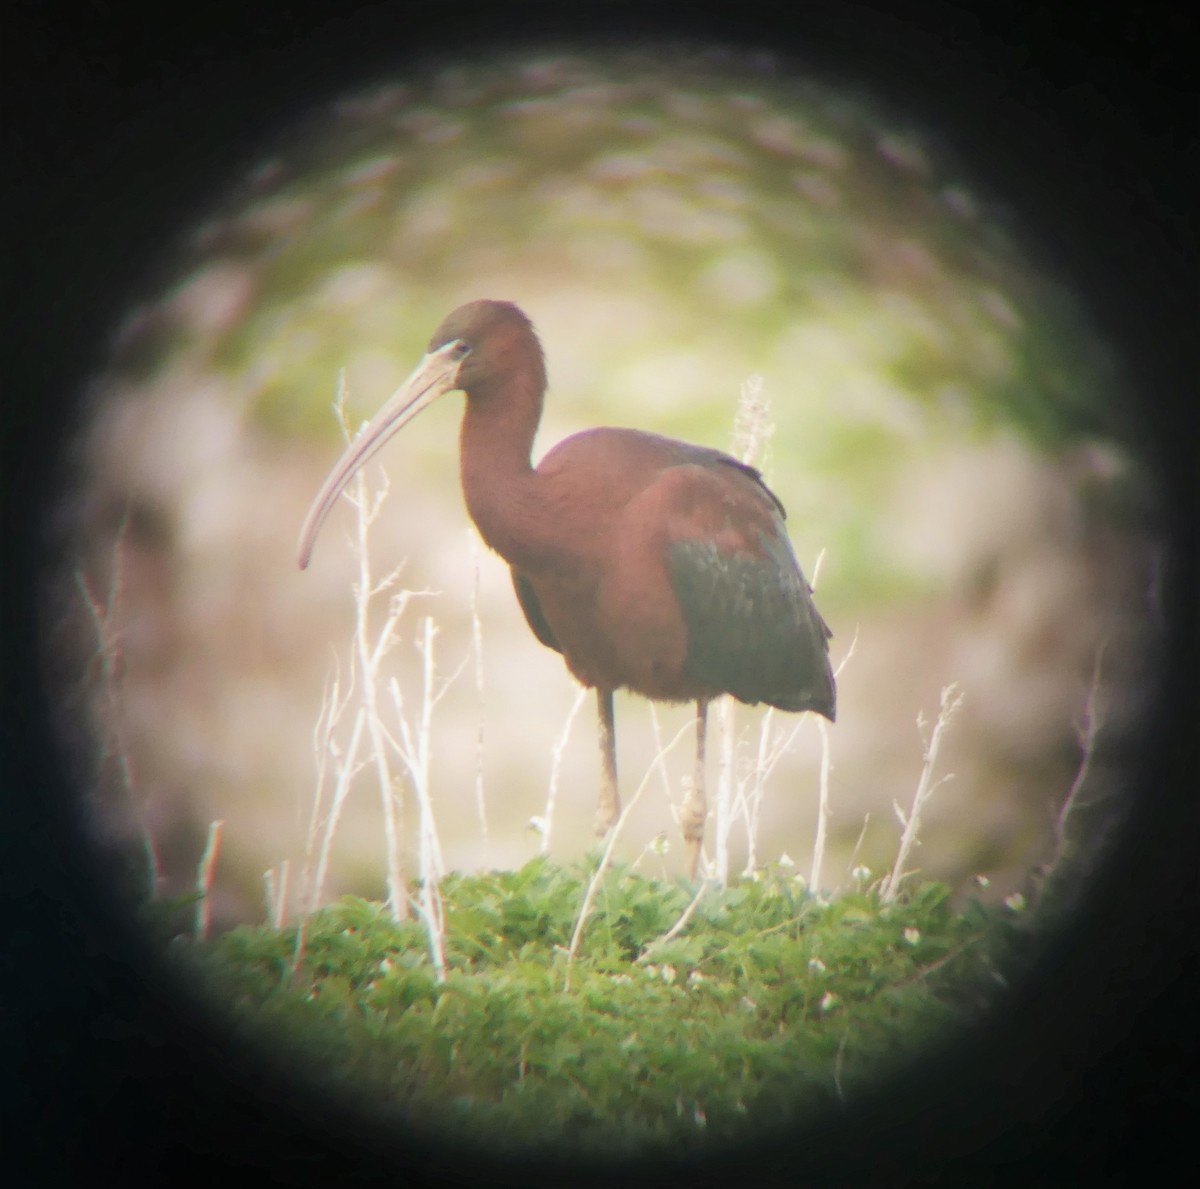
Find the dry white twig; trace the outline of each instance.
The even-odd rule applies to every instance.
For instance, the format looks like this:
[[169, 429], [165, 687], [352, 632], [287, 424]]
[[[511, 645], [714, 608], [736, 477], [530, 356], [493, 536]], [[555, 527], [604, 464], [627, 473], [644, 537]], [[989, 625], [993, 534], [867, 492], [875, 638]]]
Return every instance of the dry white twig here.
[[[724, 695], [716, 700], [720, 742], [717, 786], [713, 815], [713, 857], [711, 865], [702, 851], [705, 871], [711, 871], [721, 886], [727, 886], [730, 867], [730, 847], [733, 823], [740, 816], [745, 822], [749, 854], [754, 855], [758, 810], [761, 803], [763, 786], [761, 779], [757, 780], [753, 794], [747, 793], [747, 779], [739, 779], [737, 769], [738, 747], [735, 704], [732, 696]], [[733, 450], [743, 463], [765, 471], [769, 460], [770, 444], [775, 428], [770, 418], [770, 403], [763, 393], [763, 377], [754, 373], [743, 382], [735, 412], [733, 436]], [[764, 745], [760, 731], [760, 756]]]
[[[394, 920], [406, 918], [409, 907], [400, 843], [403, 803], [388, 757], [398, 754], [413, 784], [419, 808], [418, 833], [422, 889], [416, 905], [429, 931], [431, 957], [440, 979], [444, 974], [441, 907], [438, 890], [442, 860], [433, 819], [429, 772], [432, 711], [446, 689], [435, 692], [434, 639], [437, 627], [426, 617], [418, 647], [422, 654], [424, 681], [420, 718], [415, 730], [410, 728], [394, 677], [388, 683], [399, 726], [399, 740], [384, 721], [379, 701], [383, 662], [399, 640], [399, 626], [412, 596], [421, 593], [397, 588], [402, 568], [398, 566], [379, 581], [372, 578], [368, 538], [388, 493], [386, 474], [379, 489], [369, 492], [363, 468], [358, 471], [346, 496], [356, 515], [351, 547], [358, 571], [353, 589], [354, 623], [350, 670], [344, 690], [338, 665], [325, 690], [313, 737], [317, 766], [317, 785], [311, 810], [305, 854], [305, 878], [308, 913], [321, 903], [334, 837], [354, 779], [364, 767], [374, 766], [383, 811], [389, 910]], [[346, 389], [341, 377], [335, 411], [347, 443], [351, 440], [345, 409]], [[371, 629], [371, 610], [380, 596], [387, 596], [386, 613], [378, 632]], [[340, 723], [353, 704], [354, 712], [345, 748], [339, 744]], [[297, 962], [302, 951], [302, 938], [297, 944]], [[326, 808], [326, 787], [333, 785]]]
[[757, 842], [760, 813], [765, 791], [765, 780], [769, 770], [768, 759], [774, 724], [774, 707], [768, 707], [760, 716], [757, 746], [753, 764], [747, 780], [741, 783], [742, 794], [739, 798], [739, 805], [745, 821], [747, 840], [747, 856], [743, 874], [750, 874], [758, 867]]
[[369, 551], [369, 530], [387, 495], [386, 477], [382, 489], [374, 499], [368, 501], [364, 472], [361, 468], [355, 476], [351, 502], [356, 506], [356, 537], [354, 550], [359, 572], [354, 588], [355, 621], [354, 642], [361, 679], [360, 692], [370, 744], [371, 760], [375, 767], [384, 819], [387, 875], [388, 905], [393, 920], [403, 920], [408, 916], [404, 874], [399, 842], [401, 808], [395, 795], [384, 732], [378, 706], [377, 685], [380, 661], [395, 641], [398, 622], [407, 600], [407, 593], [389, 601], [388, 615], [373, 648], [370, 643], [369, 612], [373, 598], [387, 589], [399, 574], [396, 570], [377, 586], [372, 582]]
[[414, 903], [419, 917], [424, 925], [437, 981], [444, 981], [446, 972], [444, 948], [444, 914], [440, 891], [443, 862], [434, 819], [430, 782], [430, 766], [433, 710], [453, 678], [439, 690], [435, 690], [434, 640], [437, 630], [431, 616], [422, 618], [419, 649], [422, 656], [422, 696], [418, 729], [414, 738], [405, 713], [399, 684], [394, 677], [389, 681], [389, 689], [401, 731], [401, 742], [391, 741], [407, 769], [418, 807], [418, 852], [420, 892]]
[[763, 376], [754, 373], [742, 383], [736, 408], [733, 433], [734, 451], [743, 462], [765, 472], [770, 460], [770, 444], [776, 429], [770, 417], [770, 403], [763, 391]]
[[829, 814], [829, 777], [831, 768], [829, 738], [827, 724], [824, 718], [818, 716], [816, 720], [821, 739], [821, 756], [819, 772], [819, 789], [817, 823], [814, 841], [813, 855], [809, 879], [809, 886], [814, 893], [820, 893], [823, 862], [826, 843]]
[[[679, 807], [674, 803], [672, 785], [670, 775], [665, 766], [661, 764], [658, 768], [665, 800], [673, 820], [677, 825], [679, 821]], [[647, 705], [649, 710], [656, 753], [661, 752], [664, 747], [661, 724], [657, 712], [657, 703], [648, 700]]]
[[847, 867], [852, 877], [856, 859], [860, 850], [866, 834], [870, 818], [870, 814], [868, 811], [864, 816], [863, 824], [850, 856]]
[[[717, 699], [720, 742], [716, 801], [713, 811], [714, 822], [712, 874], [721, 887], [728, 885], [731, 828], [737, 812], [738, 792], [736, 776], [736, 761], [737, 743], [734, 699], [727, 694]], [[705, 854], [705, 868], [710, 867]]]
[[195, 918], [194, 935], [197, 940], [205, 940], [208, 936], [211, 926], [212, 906], [211, 894], [223, 821], [218, 818], [210, 823], [205, 847], [198, 865], [196, 886], [198, 895], [195, 908]]
[[[952, 773], [933, 781], [932, 775], [945, 729], [962, 704], [963, 696], [956, 683], [952, 683], [941, 690], [939, 715], [931, 733], [924, 755], [922, 770], [911, 810], [906, 817], [898, 805], [893, 806], [903, 825], [902, 836], [893, 869], [882, 885], [880, 898], [886, 903], [894, 900], [901, 882], [906, 875], [905, 864], [918, 836], [921, 812], [935, 788], [954, 777]], [[918, 725], [924, 725], [923, 715], [918, 715]]]
[[[809, 882], [809, 886], [815, 893], [820, 891], [829, 816], [829, 778], [832, 769], [828, 725], [824, 717], [816, 716], [817, 723], [821, 738], [821, 754], [817, 824]], [[835, 680], [840, 677], [843, 670], [854, 654], [857, 644], [858, 634], [857, 627], [849, 648], [835, 670]]]
[[554, 813], [559, 785], [562, 760], [569, 740], [574, 722], [589, 691], [586, 687], [579, 685], [573, 702], [552, 753], [552, 761], [544, 815], [539, 822], [540, 842], [539, 852], [544, 855], [548, 853]]
[[815, 592], [818, 585], [820, 575], [826, 555], [826, 550], [823, 546], [819, 551], [814, 563], [811, 581], [810, 582], [810, 590]]
[[286, 918], [286, 905], [290, 867], [289, 860], [284, 859], [280, 862], [278, 878], [274, 869], [269, 869], [264, 872], [264, 901], [268, 923], [277, 930], [282, 929]]
[[1071, 857], [1072, 843], [1068, 833], [1070, 820], [1081, 804], [1081, 795], [1089, 777], [1096, 748], [1096, 740], [1104, 724], [1104, 708], [1102, 704], [1102, 661], [1108, 642], [1107, 636], [1097, 649], [1082, 718], [1077, 725], [1077, 734], [1081, 749], [1081, 760], [1066, 796], [1055, 818], [1054, 827], [1054, 844], [1050, 859], [1039, 869], [1040, 885], [1039, 895], [1043, 894], [1053, 878]]
[[1082, 751], [1081, 763], [1055, 822], [1055, 846], [1054, 855], [1050, 865], [1051, 869], [1061, 860], [1068, 847], [1067, 832], [1068, 821], [1078, 802], [1080, 792], [1086, 781], [1092, 764], [1097, 737], [1103, 725], [1103, 709], [1101, 705], [1102, 663], [1108, 641], [1106, 637], [1097, 648], [1082, 721], [1077, 729]]
[[593, 903], [604, 874], [609, 866], [616, 842], [629, 816], [649, 782], [656, 768], [664, 763], [667, 756], [684, 736], [693, 728], [693, 724], [685, 723], [666, 746], [655, 757], [632, 796], [624, 806], [617, 821], [610, 830], [606, 846], [588, 885], [579, 912], [567, 953], [568, 968], [564, 984], [564, 991], [570, 991], [571, 964], [577, 953], [584, 927], [591, 911]]
[[484, 791], [484, 761], [486, 714], [482, 625], [479, 609], [481, 575], [480, 552], [480, 538], [477, 531], [472, 528], [468, 530], [473, 564], [473, 575], [471, 603], [472, 644], [475, 662], [474, 668], [477, 703], [477, 716], [475, 794], [482, 839], [486, 847], [489, 840], [489, 832]]
[[[310, 823], [309, 844], [306, 849], [305, 882], [309, 889], [308, 912], [314, 912], [321, 903], [332, 850], [332, 844], [354, 779], [366, 763], [359, 756], [365, 730], [365, 715], [361, 705], [356, 709], [347, 746], [344, 751], [338, 746], [334, 732], [341, 715], [348, 708], [353, 686], [341, 702], [337, 697], [337, 682], [335, 677], [322, 704], [324, 718], [319, 718], [314, 734], [314, 744], [318, 757], [319, 779]], [[323, 763], [325, 755], [332, 759], [335, 770], [335, 781], [328, 813], [322, 818], [320, 811], [325, 768]], [[318, 831], [321, 836], [315, 867], [310, 880], [307, 875]]]
[[667, 943], [680, 934], [689, 922], [709, 888], [710, 880], [702, 879], [692, 899], [679, 918], [664, 934], [647, 944], [638, 958], [637, 962], [643, 962], [649, 959], [656, 948]]

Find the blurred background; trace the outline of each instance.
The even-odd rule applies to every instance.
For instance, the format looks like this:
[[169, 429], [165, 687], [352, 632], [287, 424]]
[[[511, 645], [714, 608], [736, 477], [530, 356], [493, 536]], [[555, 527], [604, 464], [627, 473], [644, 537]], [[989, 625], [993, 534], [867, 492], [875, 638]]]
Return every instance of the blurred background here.
[[[142, 830], [153, 842], [161, 896], [192, 889], [210, 821], [224, 821], [213, 892], [218, 923], [263, 919], [262, 873], [287, 858], [298, 876], [317, 774], [312, 739], [326, 681], [350, 651], [354, 568], [345, 507], [332, 515], [307, 573], [294, 563], [303, 512], [342, 446], [330, 405], [344, 370], [354, 420], [366, 419], [409, 371], [445, 313], [473, 297], [516, 300], [536, 323], [547, 353], [550, 389], [535, 458], [567, 434], [595, 424], [628, 425], [729, 449], [740, 388], [759, 375], [775, 429], [763, 470], [787, 509], [794, 550], [809, 577], [823, 552], [817, 595], [840, 664], [838, 722], [830, 731], [830, 840], [822, 885], [848, 887], [852, 865], [889, 869], [901, 829], [892, 805], [910, 806], [941, 688], [956, 681], [965, 700], [942, 745], [942, 784], [925, 814], [915, 865], [962, 890], [1000, 897], [1022, 888], [1055, 851], [1057, 818], [1088, 754], [1078, 848], [1094, 850], [1113, 818], [1155, 673], [1159, 555], [1153, 483], [1136, 455], [1138, 392], [1086, 319], [1086, 299], [1038, 268], [1000, 194], [979, 193], [937, 131], [875, 107], [869, 95], [783, 74], [767, 57], [633, 53], [474, 60], [373, 86], [316, 115], [231, 186], [227, 201], [191, 230], [173, 287], [122, 318], [109, 363], [95, 380], [62, 517], [76, 544], [49, 653], [69, 723], [87, 724], [76, 753], [97, 833], [135, 849]], [[458, 491], [456, 398], [447, 398], [382, 453], [391, 493], [372, 540], [377, 572], [404, 561], [404, 585], [427, 593], [410, 603], [390, 668], [413, 701], [420, 686], [419, 616], [437, 619], [439, 669], [450, 683], [433, 719], [431, 783], [445, 862], [458, 870], [517, 865], [537, 852], [555, 755], [576, 695], [559, 656], [537, 644], [520, 614], [504, 564], [475, 540]], [[775, 729], [794, 736], [767, 789], [755, 855], [808, 868], [815, 834], [820, 736], [814, 723], [780, 715]], [[550, 853], [571, 860], [590, 846], [597, 777], [594, 708], [588, 699], [563, 746]], [[346, 807], [327, 891], [383, 896], [380, 800], [366, 772]], [[623, 791], [635, 789], [658, 750], [646, 703], [619, 695], [616, 722]], [[660, 834], [677, 843], [666, 794], [657, 783], [643, 796], [617, 853], [633, 860]], [[667, 761], [674, 797], [691, 766], [686, 742]], [[692, 717], [689, 707], [658, 708], [664, 738]], [[738, 708], [738, 727], [753, 748], [761, 711]], [[648, 869], [680, 871], [678, 844]], [[472, 610], [482, 622], [477, 683]], [[89, 604], [107, 615], [103, 646]]]

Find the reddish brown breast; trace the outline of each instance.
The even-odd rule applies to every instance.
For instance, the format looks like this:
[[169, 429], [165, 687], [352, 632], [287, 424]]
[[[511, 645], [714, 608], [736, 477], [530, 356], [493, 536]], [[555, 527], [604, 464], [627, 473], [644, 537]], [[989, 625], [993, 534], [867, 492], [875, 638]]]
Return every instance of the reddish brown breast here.
[[[541, 509], [551, 509], [560, 546], [549, 556], [513, 565], [526, 614], [539, 637], [562, 652], [570, 669], [584, 684], [629, 689], [660, 701], [708, 698], [727, 690], [748, 701], [768, 700], [788, 706], [809, 679], [795, 670], [823, 669], [824, 636], [810, 640], [804, 604], [809, 592], [787, 546], [780, 505], [752, 471], [719, 452], [636, 431], [603, 429], [574, 436], [549, 453], [537, 471]], [[728, 632], [729, 646], [703, 638]], [[756, 683], [754, 673], [765, 665], [768, 681]], [[818, 655], [803, 655], [815, 639]]]

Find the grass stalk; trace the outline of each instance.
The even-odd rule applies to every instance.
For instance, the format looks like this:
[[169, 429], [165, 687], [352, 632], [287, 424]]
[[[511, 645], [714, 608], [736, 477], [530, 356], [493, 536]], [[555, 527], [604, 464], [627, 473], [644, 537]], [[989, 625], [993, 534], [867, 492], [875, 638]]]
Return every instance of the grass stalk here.
[[[819, 773], [817, 821], [809, 880], [809, 886], [815, 894], [820, 891], [830, 809], [829, 786], [832, 767], [830, 742], [827, 722], [823, 717], [814, 715], [821, 738], [821, 756]], [[840, 677], [843, 670], [854, 654], [857, 643], [858, 635], [857, 629], [846, 653], [835, 670], [835, 680]], [[822, 549], [814, 566], [814, 584], [825, 554]]]
[[649, 960], [653, 955], [654, 949], [671, 941], [685, 929], [705, 895], [709, 889], [711, 881], [706, 879], [700, 879], [698, 887], [691, 901], [677, 920], [666, 932], [646, 945], [637, 960], [642, 962]]
[[684, 723], [664, 748], [660, 749], [632, 796], [624, 805], [617, 821], [609, 832], [605, 848], [585, 891], [567, 953], [568, 968], [564, 984], [564, 993], [570, 990], [571, 965], [575, 959], [586, 922], [591, 912], [597, 892], [609, 865], [618, 838], [630, 814], [640, 798], [656, 769], [664, 764], [667, 756], [685, 735], [694, 729], [693, 723]]
[[[963, 696], [957, 684], [952, 682], [941, 690], [939, 714], [931, 733], [924, 753], [922, 769], [911, 809], [906, 816], [897, 803], [894, 807], [903, 827], [901, 839], [893, 869], [882, 885], [881, 898], [886, 903], [895, 899], [901, 882], [909, 872], [904, 869], [918, 838], [921, 813], [934, 789], [939, 785], [952, 778], [952, 773], [933, 781], [932, 777], [944, 733], [951, 720], [962, 704]], [[923, 715], [918, 715], [918, 725], [923, 726], [925, 721]]]
[[737, 744], [734, 700], [728, 694], [717, 699], [720, 744], [716, 803], [714, 808], [713, 851], [712, 875], [722, 887], [728, 886], [730, 837], [736, 810], [736, 760]]
[[268, 922], [274, 929], [282, 929], [286, 919], [287, 896], [289, 884], [290, 864], [286, 858], [280, 862], [277, 877], [275, 869], [269, 869], [264, 872], [264, 902]]
[[426, 931], [431, 961], [438, 982], [444, 981], [446, 973], [444, 911], [440, 893], [440, 881], [444, 872], [442, 856], [434, 818], [430, 779], [430, 769], [433, 711], [446, 687], [437, 691], [434, 641], [438, 630], [431, 616], [424, 616], [421, 622], [421, 635], [418, 647], [422, 657], [422, 696], [416, 734], [410, 728], [398, 682], [392, 677], [389, 688], [400, 728], [400, 739], [392, 741], [407, 769], [418, 807], [418, 844], [419, 894], [413, 901], [414, 908]]
[[211, 822], [208, 831], [206, 845], [199, 862], [197, 870], [197, 899], [195, 909], [194, 937], [198, 940], [207, 940], [211, 926], [212, 912], [212, 900], [211, 895], [223, 821], [218, 819]]
[[477, 713], [475, 792], [476, 805], [482, 839], [486, 847], [489, 840], [489, 831], [484, 788], [484, 760], [486, 725], [486, 704], [484, 674], [482, 621], [479, 612], [479, 605], [481, 574], [480, 553], [480, 539], [477, 531], [472, 528], [468, 530], [473, 564], [473, 575], [471, 601], [471, 619]]
[[829, 776], [831, 767], [828, 728], [826, 721], [818, 715], [817, 724], [821, 739], [821, 756], [819, 774], [819, 782], [818, 809], [812, 861], [809, 878], [809, 886], [815, 894], [820, 891], [829, 815]]
[[1052, 872], [1062, 861], [1069, 849], [1068, 823], [1080, 800], [1080, 793], [1086, 782], [1092, 765], [1098, 735], [1103, 725], [1103, 711], [1101, 705], [1102, 662], [1107, 642], [1106, 638], [1097, 649], [1082, 720], [1077, 729], [1081, 748], [1081, 761], [1066, 797], [1055, 821], [1055, 846], [1047, 871]]
[[387, 493], [386, 477], [382, 491], [369, 503], [363, 470], [355, 475], [352, 501], [356, 508], [356, 534], [354, 550], [359, 573], [353, 588], [355, 612], [354, 643], [361, 677], [360, 692], [370, 744], [371, 760], [375, 768], [384, 822], [387, 878], [387, 903], [393, 919], [398, 921], [407, 918], [408, 906], [405, 891], [405, 876], [399, 843], [402, 806], [395, 794], [377, 696], [379, 662], [395, 639], [395, 631], [406, 600], [405, 595], [389, 601], [389, 614], [373, 648], [370, 643], [369, 607], [375, 595], [386, 590], [398, 576], [398, 570], [376, 586], [372, 581], [368, 540], [370, 527]]
[[[366, 762], [358, 759], [365, 728], [365, 714], [360, 706], [356, 711], [348, 745], [345, 754], [338, 753], [335, 757], [337, 772], [329, 811], [324, 820], [315, 870], [313, 876], [309, 901], [309, 912], [315, 911], [321, 902], [327, 877], [333, 842], [354, 778]], [[336, 746], [330, 735], [330, 747]]]
[[[308, 913], [316, 910], [323, 896], [333, 842], [355, 776], [369, 764], [375, 769], [384, 821], [387, 901], [393, 920], [407, 917], [406, 881], [400, 847], [402, 808], [388, 760], [391, 738], [381, 717], [378, 696], [382, 662], [398, 640], [398, 626], [413, 591], [394, 591], [403, 567], [397, 566], [380, 581], [373, 580], [368, 537], [388, 494], [386, 474], [378, 492], [368, 492], [364, 470], [360, 469], [345, 496], [356, 512], [351, 548], [358, 572], [353, 588], [354, 621], [349, 679], [343, 696], [341, 679], [337, 669], [326, 688], [312, 739], [318, 772], [304, 855]], [[344, 439], [349, 443], [351, 435], [345, 407], [347, 393], [342, 373], [334, 408]], [[384, 621], [377, 635], [371, 631], [371, 609], [378, 596], [391, 592]], [[353, 703], [354, 715], [346, 747], [343, 751], [338, 742], [338, 727]], [[332, 763], [333, 787], [327, 811], [324, 794]], [[368, 744], [370, 755], [362, 755]]]
[[544, 855], [548, 853], [553, 820], [560, 780], [562, 762], [575, 720], [589, 691], [582, 685], [577, 686], [576, 695], [552, 752], [552, 760], [544, 815], [537, 824], [540, 835], [539, 852]]
[[768, 707], [762, 714], [759, 721], [758, 738], [753, 766], [748, 776], [740, 802], [746, 826], [747, 854], [744, 873], [750, 873], [758, 867], [757, 844], [761, 806], [763, 801], [772, 734], [774, 729], [774, 707]]

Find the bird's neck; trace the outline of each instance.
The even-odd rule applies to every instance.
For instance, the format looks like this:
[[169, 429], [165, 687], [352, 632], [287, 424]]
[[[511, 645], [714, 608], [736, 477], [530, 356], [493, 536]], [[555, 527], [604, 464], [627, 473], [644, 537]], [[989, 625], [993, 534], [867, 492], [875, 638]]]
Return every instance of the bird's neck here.
[[460, 448], [461, 479], [467, 509], [486, 544], [512, 565], [522, 568], [536, 568], [549, 539], [543, 540], [546, 516], [540, 478], [531, 465], [531, 452], [542, 409], [542, 389], [535, 381], [525, 385], [510, 385], [502, 392], [470, 393], [461, 429]]

